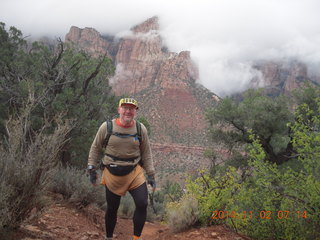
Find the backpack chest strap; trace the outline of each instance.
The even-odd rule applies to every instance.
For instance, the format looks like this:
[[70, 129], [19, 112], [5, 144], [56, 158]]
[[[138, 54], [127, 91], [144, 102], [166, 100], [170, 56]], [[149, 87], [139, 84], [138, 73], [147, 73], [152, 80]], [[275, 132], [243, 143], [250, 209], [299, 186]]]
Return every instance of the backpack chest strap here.
[[126, 134], [117, 132], [113, 132], [112, 135], [114, 135], [118, 137], [123, 138], [134, 137], [134, 138], [138, 136], [137, 132], [136, 134]]

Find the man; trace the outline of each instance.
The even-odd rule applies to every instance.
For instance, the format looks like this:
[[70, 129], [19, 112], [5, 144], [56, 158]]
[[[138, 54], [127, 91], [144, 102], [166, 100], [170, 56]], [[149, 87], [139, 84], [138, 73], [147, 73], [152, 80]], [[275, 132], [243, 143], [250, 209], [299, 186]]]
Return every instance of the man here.
[[[101, 184], [105, 185], [106, 193], [107, 208], [105, 217], [106, 231], [106, 240], [112, 240], [113, 234], [117, 219], [117, 212], [120, 202], [121, 196], [124, 196], [127, 191], [132, 195], [136, 207], [133, 218], [134, 232], [133, 240], [139, 240], [146, 220], [148, 197], [148, 193], [146, 181], [143, 170], [144, 169], [148, 177], [147, 182], [155, 189], [156, 185], [154, 175], [155, 171], [146, 127], [142, 123], [138, 123], [134, 120], [137, 114], [138, 104], [136, 100], [131, 98], [124, 98], [119, 101], [118, 112], [120, 117], [112, 120], [108, 123], [106, 122], [101, 125], [97, 133], [90, 149], [88, 160], [88, 166], [91, 183], [95, 185], [97, 177], [96, 166], [101, 153], [105, 153], [102, 162], [104, 168], [101, 180]], [[139, 127], [141, 132], [139, 137]]]

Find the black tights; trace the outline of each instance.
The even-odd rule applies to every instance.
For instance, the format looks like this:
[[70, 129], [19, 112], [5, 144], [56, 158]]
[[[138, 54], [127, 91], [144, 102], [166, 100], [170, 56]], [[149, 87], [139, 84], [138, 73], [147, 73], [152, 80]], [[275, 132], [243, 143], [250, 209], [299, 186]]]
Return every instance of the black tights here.
[[[133, 219], [134, 231], [134, 235], [140, 236], [146, 220], [148, 200], [148, 192], [146, 182], [137, 188], [129, 191], [134, 200], [136, 208], [134, 214]], [[105, 216], [105, 220], [106, 230], [107, 237], [112, 237], [116, 223], [117, 219], [117, 211], [120, 204], [121, 196], [117, 195], [113, 193], [106, 187], [106, 194], [107, 208]]]

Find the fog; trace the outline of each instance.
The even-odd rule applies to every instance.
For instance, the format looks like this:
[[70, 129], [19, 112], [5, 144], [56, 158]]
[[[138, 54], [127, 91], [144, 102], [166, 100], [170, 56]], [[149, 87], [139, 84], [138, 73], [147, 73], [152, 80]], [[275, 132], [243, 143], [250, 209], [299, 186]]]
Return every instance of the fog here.
[[316, 0], [172, 0], [89, 0], [27, 0], [1, 0], [0, 21], [4, 22], [7, 27], [14, 26], [21, 30], [26, 37], [35, 38], [43, 36], [58, 37], [64, 38], [71, 26], [86, 27], [92, 27], [104, 34], [120, 35], [135, 25], [153, 16], [159, 17], [161, 35], [170, 51], [179, 52], [185, 50], [190, 51], [192, 58], [198, 66], [200, 75], [199, 82], [220, 96], [224, 96], [245, 89], [249, 81], [253, 77], [260, 78], [261, 74], [251, 67], [253, 62], [260, 60], [280, 60], [296, 59], [307, 63], [312, 71], [319, 71], [320, 67], [320, 1]]

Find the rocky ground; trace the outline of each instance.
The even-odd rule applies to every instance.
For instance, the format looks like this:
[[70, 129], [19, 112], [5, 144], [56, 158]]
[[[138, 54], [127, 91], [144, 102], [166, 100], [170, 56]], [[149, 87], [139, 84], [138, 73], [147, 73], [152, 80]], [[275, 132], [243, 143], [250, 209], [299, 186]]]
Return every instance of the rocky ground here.
[[[20, 240], [54, 240], [75, 239], [79, 240], [100, 239], [104, 239], [104, 212], [94, 207], [89, 207], [82, 210], [78, 210], [65, 201], [60, 197], [55, 196], [49, 198], [50, 204], [44, 210], [39, 213], [33, 213], [34, 217], [25, 222], [18, 231], [15, 232], [11, 239]], [[143, 240], [151, 239], [160, 240], [188, 239], [203, 240], [209, 239], [226, 240], [248, 240], [249, 238], [240, 235], [229, 230], [223, 226], [213, 226], [205, 228], [193, 228], [181, 233], [175, 233], [171, 232], [168, 226], [157, 222], [153, 223], [147, 222], [143, 232]], [[117, 223], [114, 240], [129, 240], [132, 233], [132, 223], [131, 219], [127, 219], [119, 218]]]

